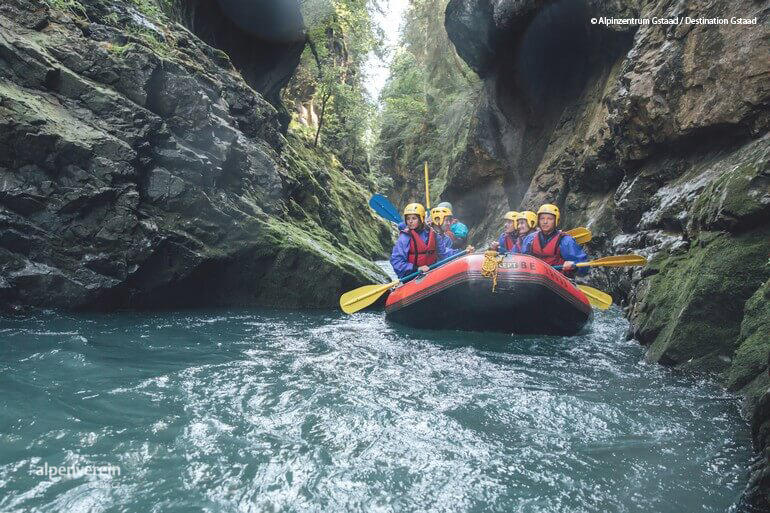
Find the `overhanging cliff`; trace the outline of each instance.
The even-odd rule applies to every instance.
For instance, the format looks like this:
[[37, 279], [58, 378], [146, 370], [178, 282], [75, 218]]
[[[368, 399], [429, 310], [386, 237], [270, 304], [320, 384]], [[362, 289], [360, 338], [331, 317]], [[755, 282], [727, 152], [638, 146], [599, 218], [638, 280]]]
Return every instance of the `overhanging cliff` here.
[[284, 129], [288, 126], [289, 116], [280, 99], [281, 91], [291, 78], [300, 61], [300, 56], [305, 46], [306, 38], [299, 2], [286, 0], [281, 1], [269, 0], [250, 1], [242, 0], [174, 0], [170, 10], [180, 22], [210, 46], [225, 52], [245, 81], [273, 105], [279, 112]]

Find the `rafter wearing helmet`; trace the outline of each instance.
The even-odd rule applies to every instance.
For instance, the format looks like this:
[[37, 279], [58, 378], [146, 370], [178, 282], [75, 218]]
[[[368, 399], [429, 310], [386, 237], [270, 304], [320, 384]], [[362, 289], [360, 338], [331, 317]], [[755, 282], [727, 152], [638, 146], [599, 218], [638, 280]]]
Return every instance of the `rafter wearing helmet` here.
[[444, 209], [448, 210], [448, 215], [443, 216], [441, 225], [442, 233], [451, 239], [453, 248], [460, 249], [465, 248], [469, 231], [467, 226], [461, 222], [455, 217], [453, 208], [451, 202], [441, 202], [436, 207], [436, 209]]
[[[543, 204], [537, 211], [538, 226], [539, 230], [529, 234], [522, 243], [522, 253], [529, 254], [538, 258], [553, 266], [562, 265], [562, 272], [569, 277], [574, 276], [576, 270], [575, 263], [587, 261], [587, 255], [573, 237], [563, 232], [557, 228], [560, 220], [560, 212], [558, 206], [551, 204]], [[589, 268], [580, 268], [579, 275], [587, 274]]]
[[426, 210], [420, 203], [410, 203], [404, 208], [403, 215], [406, 226], [400, 233], [392, 252], [390, 260], [392, 267], [399, 278], [417, 271], [427, 272], [430, 265], [440, 260], [458, 253], [460, 251], [452, 248], [451, 240], [425, 224]]
[[516, 220], [519, 214], [517, 211], [508, 211], [503, 216], [504, 226], [504, 230], [497, 241], [491, 243], [490, 248], [498, 251], [503, 254], [512, 253], [514, 249], [518, 234], [516, 227]]
[[523, 243], [527, 236], [536, 231], [537, 223], [537, 214], [529, 210], [524, 211], [520, 211], [516, 217], [517, 238], [514, 244], [513, 253], [522, 253]]

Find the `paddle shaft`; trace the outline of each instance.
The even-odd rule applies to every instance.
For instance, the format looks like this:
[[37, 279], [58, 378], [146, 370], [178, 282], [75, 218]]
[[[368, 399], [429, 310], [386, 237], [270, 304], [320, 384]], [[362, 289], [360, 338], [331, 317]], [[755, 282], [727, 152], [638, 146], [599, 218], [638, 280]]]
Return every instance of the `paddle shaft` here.
[[428, 169], [428, 165], [426, 160], [424, 163], [424, 172], [425, 186], [426, 206], [426, 210], [430, 211], [430, 199], [429, 186]]
[[[429, 266], [429, 271], [436, 268], [454, 259], [464, 255], [467, 253], [467, 249], [449, 257], [443, 259]], [[422, 273], [422, 271], [417, 271], [413, 273], [406, 276], [400, 280], [401, 283], [405, 283], [416, 277]]]
[[[644, 266], [647, 262], [645, 258], [638, 255], [622, 255], [599, 258], [599, 259], [593, 261], [576, 263], [575, 267], [615, 267], [638, 266]], [[562, 269], [563, 265], [552, 266], [555, 269]]]
[[[575, 267], [590, 267], [592, 263], [593, 262], [580, 262], [582, 263], [577, 263], [576, 262]], [[563, 265], [557, 265], [552, 267], [557, 270], [561, 270], [563, 267]]]

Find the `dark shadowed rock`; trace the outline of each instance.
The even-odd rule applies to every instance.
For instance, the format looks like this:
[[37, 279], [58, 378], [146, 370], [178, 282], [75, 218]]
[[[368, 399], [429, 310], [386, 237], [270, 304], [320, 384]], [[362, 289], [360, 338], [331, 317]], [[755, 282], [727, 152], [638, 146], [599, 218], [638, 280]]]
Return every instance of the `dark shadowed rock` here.
[[[72, 309], [155, 308], [214, 305], [335, 306], [340, 293], [363, 283], [382, 281], [384, 274], [367, 259], [382, 255], [390, 237], [387, 227], [363, 208], [346, 208], [347, 204], [365, 205], [369, 195], [347, 170], [306, 150], [301, 141], [283, 136], [278, 111], [233, 68], [229, 59], [156, 10], [143, 10], [135, 2], [82, 1], [86, 12], [51, 10], [39, 2], [12, 0], [0, 6], [0, 310], [36, 306]], [[302, 195], [323, 193], [330, 198], [322, 203], [306, 201]], [[313, 175], [330, 176], [322, 186]]]
[[290, 118], [280, 99], [280, 92], [290, 79], [300, 61], [300, 57], [305, 45], [306, 37], [299, 2], [295, 0], [174, 0], [174, 9], [180, 13], [179, 18], [189, 29], [209, 45], [223, 51], [222, 56], [212, 55], [213, 60], [222, 60], [222, 65], [235, 67], [250, 86], [261, 94], [277, 109], [284, 131]]

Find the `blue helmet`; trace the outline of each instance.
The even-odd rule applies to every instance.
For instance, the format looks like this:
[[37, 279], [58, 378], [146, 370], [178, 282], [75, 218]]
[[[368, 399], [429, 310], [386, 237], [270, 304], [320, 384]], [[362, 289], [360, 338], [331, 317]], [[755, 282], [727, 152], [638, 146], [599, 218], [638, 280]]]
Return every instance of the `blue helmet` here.
[[466, 225], [462, 223], [458, 222], [451, 225], [451, 230], [456, 237], [461, 238], [466, 238], [469, 231]]

